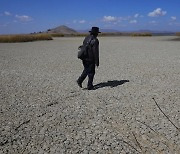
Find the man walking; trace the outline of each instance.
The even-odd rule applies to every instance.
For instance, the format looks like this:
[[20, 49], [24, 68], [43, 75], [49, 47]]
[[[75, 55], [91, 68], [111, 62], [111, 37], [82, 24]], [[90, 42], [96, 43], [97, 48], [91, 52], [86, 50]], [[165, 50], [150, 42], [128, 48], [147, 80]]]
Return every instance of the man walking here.
[[97, 39], [98, 33], [102, 33], [100, 32], [98, 27], [92, 27], [91, 31], [89, 31], [90, 33], [90, 35], [89, 35], [84, 39], [83, 44], [87, 44], [85, 43], [90, 42], [90, 47], [88, 51], [88, 57], [82, 61], [84, 68], [84, 69], [81, 75], [78, 79], [77, 82], [78, 86], [82, 88], [82, 83], [87, 76], [88, 76], [88, 81], [87, 88], [88, 90], [92, 90], [94, 89], [93, 85], [93, 81], [95, 73], [95, 66], [99, 67], [99, 40]]

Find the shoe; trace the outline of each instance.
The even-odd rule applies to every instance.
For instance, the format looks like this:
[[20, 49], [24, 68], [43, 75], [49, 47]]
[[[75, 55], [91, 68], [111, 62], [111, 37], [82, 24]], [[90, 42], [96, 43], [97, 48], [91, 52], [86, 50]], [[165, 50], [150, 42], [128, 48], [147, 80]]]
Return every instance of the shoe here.
[[89, 90], [95, 90], [94, 87], [95, 86], [90, 86], [86, 88]]
[[82, 88], [82, 82], [81, 84], [78, 80], [76, 81], [79, 87]]

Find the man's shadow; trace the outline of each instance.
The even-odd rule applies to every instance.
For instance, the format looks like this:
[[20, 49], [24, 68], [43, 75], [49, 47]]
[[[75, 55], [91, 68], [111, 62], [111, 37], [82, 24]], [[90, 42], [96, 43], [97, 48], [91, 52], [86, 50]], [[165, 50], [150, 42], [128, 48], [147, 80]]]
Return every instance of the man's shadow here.
[[104, 82], [94, 85], [94, 89], [97, 89], [105, 87], [112, 87], [110, 88], [116, 87], [123, 84], [127, 82], [129, 82], [129, 80], [123, 80], [117, 81], [119, 80], [112, 80], [114, 81], [110, 81]]

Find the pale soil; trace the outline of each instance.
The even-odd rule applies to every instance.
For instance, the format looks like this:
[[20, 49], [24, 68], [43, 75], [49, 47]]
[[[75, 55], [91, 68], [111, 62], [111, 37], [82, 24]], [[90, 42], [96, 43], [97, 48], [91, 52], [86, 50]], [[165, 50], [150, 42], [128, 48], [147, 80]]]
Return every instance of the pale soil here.
[[[82, 66], [81, 61], [77, 59], [77, 49], [83, 40], [83, 38], [71, 38], [56, 38], [52, 41], [45, 41], [25, 43], [0, 44], [0, 149], [0, 153], [50, 153], [54, 154], [73, 153], [103, 153], [164, 153], [178, 153], [180, 150], [180, 120], [180, 43], [177, 41], [167, 41], [172, 37], [149, 37], [145, 38], [137, 37], [105, 37], [99, 38], [100, 44], [100, 66], [96, 72], [94, 82], [97, 90], [89, 91], [81, 89], [77, 86], [76, 81], [82, 70]], [[83, 83], [83, 87], [86, 87], [87, 80]], [[155, 100], [161, 109], [156, 105]], [[166, 113], [166, 117], [162, 112]]]

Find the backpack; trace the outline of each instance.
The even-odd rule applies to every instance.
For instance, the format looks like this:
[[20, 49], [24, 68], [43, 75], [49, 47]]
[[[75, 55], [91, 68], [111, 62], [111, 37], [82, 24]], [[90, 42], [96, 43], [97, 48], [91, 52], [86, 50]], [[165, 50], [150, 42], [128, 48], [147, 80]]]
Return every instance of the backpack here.
[[78, 59], [79, 59], [83, 60], [87, 58], [88, 58], [88, 51], [91, 47], [91, 42], [93, 39], [93, 37], [91, 37], [86, 43], [78, 47], [79, 52], [78, 50], [78, 57], [77, 55]]

